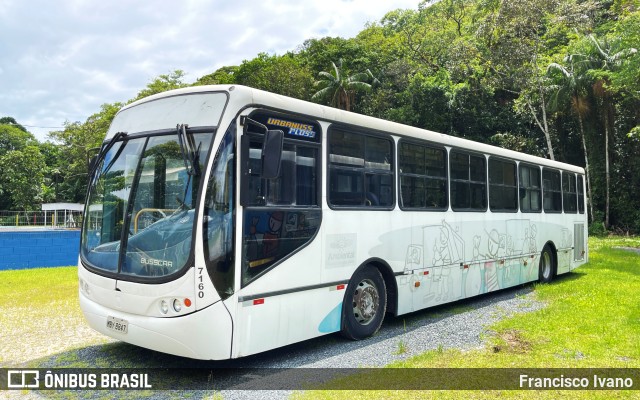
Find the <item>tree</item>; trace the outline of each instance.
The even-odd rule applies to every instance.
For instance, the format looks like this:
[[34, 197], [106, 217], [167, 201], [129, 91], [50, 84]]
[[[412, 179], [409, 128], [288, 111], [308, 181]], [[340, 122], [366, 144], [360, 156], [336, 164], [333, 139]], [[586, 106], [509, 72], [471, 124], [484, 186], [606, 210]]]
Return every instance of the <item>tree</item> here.
[[21, 150], [27, 146], [36, 144], [37, 142], [34, 136], [19, 125], [14, 123], [9, 124], [1, 123], [0, 126], [0, 155], [10, 151]]
[[181, 70], [175, 70], [167, 74], [161, 74], [149, 83], [146, 88], [140, 91], [135, 98], [129, 101], [130, 103], [148, 96], [159, 93], [174, 89], [182, 88], [188, 86], [183, 80], [185, 72]]
[[0, 157], [0, 172], [0, 196], [4, 198], [2, 200], [2, 205], [11, 209], [27, 211], [35, 209], [42, 199], [43, 172], [45, 168], [44, 158], [41, 154], [37, 146], [29, 145], [20, 150], [13, 150], [6, 153]]
[[544, 38], [547, 16], [554, 13], [557, 8], [557, 2], [553, 0], [515, 0], [509, 1], [491, 2], [490, 11], [480, 26], [479, 35], [486, 66], [491, 69], [498, 79], [496, 83], [502, 86], [503, 90], [517, 93], [519, 97], [515, 105], [517, 111], [524, 115], [528, 113], [545, 137], [549, 159], [555, 159], [547, 111], [546, 72], [542, 65], [548, 65], [544, 51]]
[[312, 100], [319, 101], [324, 101], [337, 108], [350, 111], [354, 103], [354, 98], [357, 91], [367, 91], [372, 88], [372, 84], [365, 82], [369, 79], [374, 85], [378, 82], [369, 69], [364, 73], [357, 73], [349, 76], [344, 72], [343, 67], [342, 59], [340, 59], [337, 65], [332, 61], [333, 71], [329, 72], [323, 71], [318, 74], [320, 79], [313, 84], [320, 89], [312, 96]]
[[208, 85], [229, 84], [233, 84], [237, 83], [236, 80], [235, 75], [239, 67], [235, 66], [226, 66], [221, 68], [210, 74], [200, 77], [192, 86]]
[[[564, 100], [569, 103], [569, 107], [578, 120], [581, 140], [583, 149], [585, 166], [590, 215], [591, 222], [594, 222], [593, 207], [593, 198], [591, 190], [591, 185], [589, 164], [588, 157], [588, 151], [584, 126], [584, 119], [589, 110], [588, 94], [587, 92], [590, 85], [590, 81], [585, 66], [584, 58], [580, 59], [579, 55], [569, 55], [565, 59], [569, 64], [567, 68], [560, 64], [556, 63], [551, 63], [548, 67], [548, 72], [559, 78], [559, 83], [553, 96], [551, 105], [552, 109], [558, 110], [561, 108], [560, 101]], [[584, 68], [577, 68], [580, 64]]]
[[27, 132], [27, 129], [22, 126], [23, 125], [18, 124], [14, 118], [12, 117], [3, 117], [1, 118], [0, 119], [0, 125], [11, 125], [19, 129], [24, 132]]
[[245, 60], [234, 73], [235, 83], [300, 99], [308, 99], [309, 94], [313, 80], [312, 74], [293, 54], [289, 53], [282, 56], [271, 56], [265, 53], [260, 53], [257, 57], [250, 61]]
[[591, 50], [591, 58], [596, 67], [590, 71], [594, 79], [593, 92], [597, 99], [598, 99], [603, 118], [605, 145], [605, 177], [606, 182], [605, 217], [605, 228], [608, 229], [610, 225], [610, 161], [609, 146], [611, 122], [615, 121], [615, 109], [612, 105], [611, 77], [613, 72], [620, 68], [624, 61], [637, 53], [637, 49], [633, 48], [626, 48], [618, 49], [614, 48], [608, 40], [599, 41], [594, 35], [589, 35], [589, 39], [592, 45]]
[[39, 143], [40, 152], [43, 156], [46, 167], [44, 171], [44, 176], [42, 200], [46, 203], [55, 202], [66, 199], [59, 196], [58, 190], [63, 178], [63, 172], [66, 168], [66, 162], [63, 157], [63, 151], [60, 145], [49, 141]]
[[63, 131], [50, 132], [49, 137], [60, 143], [61, 157], [64, 167], [56, 178], [57, 187], [57, 196], [70, 202], [84, 202], [88, 177], [88, 160], [90, 156], [102, 143], [110, 124], [118, 110], [123, 106], [120, 102], [112, 104], [103, 104], [99, 112], [89, 117], [84, 123], [78, 122], [65, 122]]

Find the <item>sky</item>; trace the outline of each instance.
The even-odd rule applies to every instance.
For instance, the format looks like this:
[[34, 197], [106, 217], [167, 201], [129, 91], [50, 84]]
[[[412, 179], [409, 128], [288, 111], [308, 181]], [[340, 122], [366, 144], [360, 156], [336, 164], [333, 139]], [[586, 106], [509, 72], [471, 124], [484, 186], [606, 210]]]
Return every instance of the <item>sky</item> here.
[[379, 21], [387, 12], [397, 9], [416, 9], [420, 0], [263, 0], [259, 1], [239, 0], [139, 0], [135, 1], [113, 0], [0, 0], [0, 117], [10, 116], [23, 125], [41, 141], [46, 140], [48, 132], [61, 129], [65, 122], [84, 121], [105, 103], [124, 102], [132, 98], [157, 76], [179, 69], [186, 71], [185, 82], [191, 83], [223, 66], [234, 65], [253, 58], [259, 53], [280, 54], [295, 50], [307, 39], [329, 36], [353, 37], [365, 27], [366, 23]]

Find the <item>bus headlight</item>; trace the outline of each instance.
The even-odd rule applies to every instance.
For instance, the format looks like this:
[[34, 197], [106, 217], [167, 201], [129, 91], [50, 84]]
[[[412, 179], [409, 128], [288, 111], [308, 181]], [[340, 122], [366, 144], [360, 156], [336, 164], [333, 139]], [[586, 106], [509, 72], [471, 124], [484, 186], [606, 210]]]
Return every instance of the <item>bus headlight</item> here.
[[169, 308], [168, 304], [166, 300], [162, 300], [161, 303], [161, 311], [163, 314], [167, 314], [169, 310]]
[[182, 308], [182, 305], [179, 299], [174, 299], [173, 304], [173, 308], [176, 312], [180, 312]]

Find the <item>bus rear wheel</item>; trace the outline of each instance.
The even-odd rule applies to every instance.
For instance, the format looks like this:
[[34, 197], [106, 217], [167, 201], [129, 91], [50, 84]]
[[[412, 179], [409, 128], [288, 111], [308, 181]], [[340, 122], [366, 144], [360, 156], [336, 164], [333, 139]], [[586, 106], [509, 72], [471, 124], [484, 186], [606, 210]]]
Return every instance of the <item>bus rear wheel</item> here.
[[543, 249], [541, 255], [539, 265], [539, 282], [544, 283], [548, 283], [553, 279], [554, 273], [554, 254], [550, 247], [551, 246], [546, 245]]
[[367, 266], [354, 274], [350, 281], [346, 291], [342, 309], [342, 335], [353, 340], [360, 340], [371, 336], [377, 332], [381, 325], [386, 311], [386, 288], [384, 280], [377, 268], [371, 266]]

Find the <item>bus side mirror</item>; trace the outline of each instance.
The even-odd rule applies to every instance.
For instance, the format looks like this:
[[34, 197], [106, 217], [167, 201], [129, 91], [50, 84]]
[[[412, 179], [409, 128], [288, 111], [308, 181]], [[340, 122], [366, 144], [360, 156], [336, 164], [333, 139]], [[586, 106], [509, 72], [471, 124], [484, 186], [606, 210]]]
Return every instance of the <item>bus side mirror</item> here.
[[265, 179], [273, 179], [278, 177], [280, 173], [281, 160], [282, 159], [284, 132], [281, 130], [269, 130], [265, 136], [262, 151], [262, 167], [261, 176]]
[[95, 169], [98, 156], [96, 155], [92, 157], [91, 157], [89, 161], [88, 168], [88, 172], [90, 173]]

